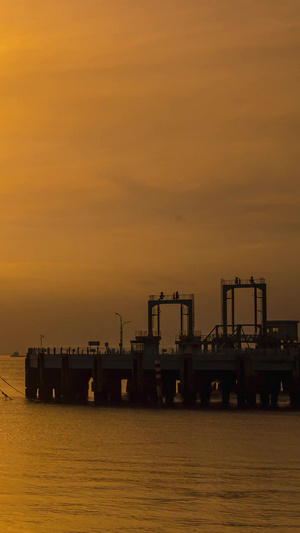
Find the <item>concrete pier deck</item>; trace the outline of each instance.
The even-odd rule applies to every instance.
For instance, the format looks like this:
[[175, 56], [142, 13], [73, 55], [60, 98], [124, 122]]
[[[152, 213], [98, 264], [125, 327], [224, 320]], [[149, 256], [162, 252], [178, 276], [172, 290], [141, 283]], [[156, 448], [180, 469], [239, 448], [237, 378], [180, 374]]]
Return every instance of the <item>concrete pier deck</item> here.
[[282, 349], [264, 349], [228, 350], [195, 354], [189, 352], [177, 353], [138, 353], [126, 352], [121, 354], [111, 349], [109, 353], [101, 353], [99, 349], [92, 354], [89, 349], [29, 349], [26, 358], [26, 397], [43, 401], [72, 402], [86, 402], [88, 398], [88, 390], [91, 383], [95, 404], [122, 402], [121, 383], [125, 381], [128, 399], [132, 403], [157, 404], [159, 399], [154, 365], [160, 364], [162, 386], [162, 404], [173, 404], [176, 390], [180, 391], [183, 403], [193, 406], [200, 399], [202, 405], [209, 402], [213, 384], [217, 383], [222, 393], [223, 404], [227, 405], [235, 396], [238, 405], [255, 405], [257, 401], [265, 405], [277, 405], [279, 391], [283, 389], [290, 395], [291, 404], [295, 406], [300, 405], [300, 354], [298, 346]]

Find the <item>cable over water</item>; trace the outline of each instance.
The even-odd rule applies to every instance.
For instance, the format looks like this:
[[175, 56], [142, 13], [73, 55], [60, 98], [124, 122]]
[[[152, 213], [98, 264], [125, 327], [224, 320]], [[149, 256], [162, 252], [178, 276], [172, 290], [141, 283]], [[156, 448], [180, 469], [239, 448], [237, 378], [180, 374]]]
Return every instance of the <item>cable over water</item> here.
[[24, 397], [25, 395], [25, 393], [17, 389], [13, 386], [7, 381], [2, 377], [0, 375], [0, 379], [4, 382], [10, 387], [13, 389], [17, 392], [23, 395]]

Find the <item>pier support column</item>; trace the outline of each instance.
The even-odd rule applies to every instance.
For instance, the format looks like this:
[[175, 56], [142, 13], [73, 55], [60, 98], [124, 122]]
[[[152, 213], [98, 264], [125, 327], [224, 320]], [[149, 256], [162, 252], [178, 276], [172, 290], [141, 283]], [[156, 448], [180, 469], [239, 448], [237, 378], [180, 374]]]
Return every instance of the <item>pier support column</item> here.
[[192, 366], [192, 359], [191, 355], [187, 354], [182, 356], [180, 362], [180, 372], [181, 392], [183, 399], [183, 403], [187, 406], [194, 406], [196, 403], [196, 393], [194, 383], [194, 378]]
[[300, 407], [300, 354], [298, 353], [295, 357], [294, 363], [294, 367], [292, 375], [292, 383], [290, 391], [290, 402], [292, 407], [296, 407], [296, 408]]
[[69, 375], [68, 354], [63, 354], [61, 357], [61, 400], [64, 402], [68, 402], [70, 399], [70, 390]]
[[30, 366], [30, 354], [27, 354], [25, 361], [25, 394], [26, 398], [31, 399], [36, 399], [37, 397], [38, 382], [37, 369]]
[[167, 406], [172, 406], [174, 401], [174, 399], [176, 392], [176, 372], [170, 371], [167, 372], [163, 371], [162, 374], [162, 387], [163, 397], [165, 398], [165, 402]]
[[[142, 364], [142, 354], [138, 353], [133, 355], [132, 379], [131, 380], [130, 386], [129, 399], [131, 403], [147, 403], [147, 394], [145, 388], [143, 367]], [[155, 375], [153, 370], [153, 382], [155, 388]]]
[[269, 381], [269, 387], [271, 404], [273, 408], [277, 406], [278, 402], [278, 398], [280, 390], [280, 373], [278, 372], [273, 372], [275, 373], [270, 373], [268, 381]]
[[280, 388], [280, 382], [281, 380], [279, 372], [272, 371], [268, 372], [264, 372], [262, 378], [262, 385], [260, 393], [260, 400], [263, 407], [268, 407], [271, 402], [272, 407], [277, 407], [278, 399]]
[[101, 354], [95, 354], [93, 360], [93, 382], [94, 402], [95, 404], [106, 403], [108, 400], [108, 391], [105, 377], [105, 372], [102, 368], [102, 358]]
[[77, 400], [77, 385], [76, 381], [74, 377], [74, 373], [70, 369], [69, 364], [69, 360], [70, 354], [63, 354], [61, 360], [61, 401], [68, 403], [75, 403]]
[[256, 405], [256, 379], [255, 372], [252, 371], [251, 358], [250, 354], [240, 354], [237, 360], [237, 401], [238, 407], [243, 407], [246, 405], [253, 407], [257, 406]]
[[195, 380], [197, 382], [197, 386], [196, 390], [199, 391], [201, 405], [203, 406], [207, 406], [208, 405], [210, 401], [211, 391], [211, 376], [205, 372], [200, 372], [202, 373], [197, 372], [198, 378], [197, 376]]
[[245, 362], [243, 357], [238, 357], [237, 362], [237, 383], [236, 387], [237, 397], [237, 405], [240, 409], [241, 408], [245, 406]]
[[263, 407], [265, 407], [269, 406], [270, 400], [269, 392], [268, 390], [264, 390], [260, 392], [260, 401]]
[[232, 376], [223, 375], [221, 378], [221, 382], [222, 400], [223, 406], [229, 406], [230, 402], [230, 394], [234, 387], [235, 383], [235, 379], [232, 378]]
[[51, 401], [53, 398], [53, 388], [50, 380], [49, 369], [48, 372], [45, 368], [45, 353], [43, 352], [38, 354], [38, 380], [39, 396], [39, 400], [44, 401]]
[[90, 377], [86, 371], [79, 371], [81, 370], [77, 371], [75, 376], [76, 390], [76, 398], [79, 403], [85, 403], [89, 400], [88, 399], [89, 381]]
[[122, 396], [121, 391], [121, 377], [114, 371], [112, 371], [108, 373], [108, 387], [110, 402], [113, 403], [121, 403]]

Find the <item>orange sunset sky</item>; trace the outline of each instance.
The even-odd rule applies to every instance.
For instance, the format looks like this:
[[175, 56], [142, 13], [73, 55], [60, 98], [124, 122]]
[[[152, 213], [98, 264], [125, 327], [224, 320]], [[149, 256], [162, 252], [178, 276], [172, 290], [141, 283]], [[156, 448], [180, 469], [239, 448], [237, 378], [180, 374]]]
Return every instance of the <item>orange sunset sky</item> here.
[[[1, 320], [0, 353], [8, 353], [39, 344], [40, 333], [45, 335], [45, 345], [85, 346], [90, 338], [117, 345], [119, 332], [118, 312], [133, 322], [124, 328], [125, 346], [136, 330], [147, 328], [147, 300], [149, 294], [176, 291], [196, 293], [196, 328], [207, 334], [220, 319], [220, 278], [265, 276], [268, 283], [268, 319], [300, 319], [299, 290], [300, 262], [299, 96], [300, 4], [299, 0], [0, 0], [0, 73], [1, 107], [0, 130], [1, 194]], [[168, 346], [179, 329], [179, 317], [173, 309], [162, 309], [163, 338]]]

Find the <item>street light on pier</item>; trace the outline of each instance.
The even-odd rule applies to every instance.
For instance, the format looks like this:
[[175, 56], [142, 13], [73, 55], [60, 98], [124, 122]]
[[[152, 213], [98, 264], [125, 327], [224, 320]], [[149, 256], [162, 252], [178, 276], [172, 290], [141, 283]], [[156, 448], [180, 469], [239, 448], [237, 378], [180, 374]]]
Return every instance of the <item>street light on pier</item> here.
[[119, 342], [120, 350], [120, 354], [124, 353], [123, 352], [123, 329], [124, 325], [129, 323], [132, 322], [131, 320], [123, 322], [121, 314], [117, 313], [115, 313], [118, 317], [119, 315], [120, 323], [120, 344]]
[[43, 347], [43, 342], [44, 336], [42, 333], [40, 336], [40, 340], [41, 350]]

